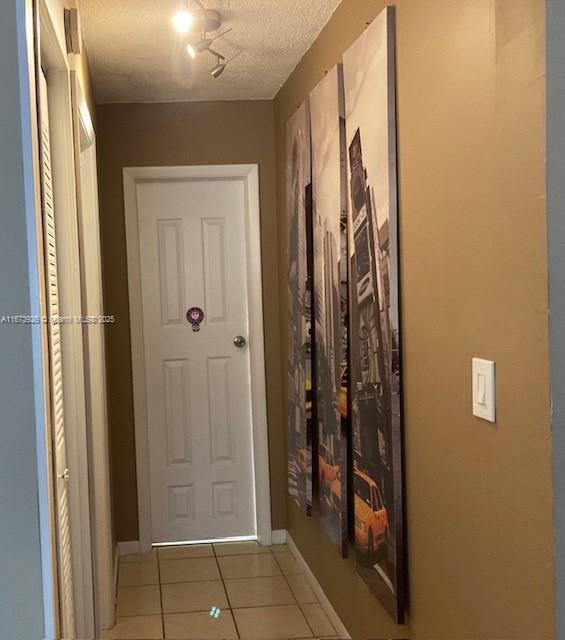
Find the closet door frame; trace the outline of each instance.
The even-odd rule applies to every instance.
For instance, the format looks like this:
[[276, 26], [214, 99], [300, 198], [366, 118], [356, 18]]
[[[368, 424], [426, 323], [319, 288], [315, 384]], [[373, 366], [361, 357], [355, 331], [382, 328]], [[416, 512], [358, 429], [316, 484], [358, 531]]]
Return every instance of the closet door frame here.
[[[56, 9], [46, 0], [32, 0], [27, 4], [28, 16], [26, 31], [29, 51], [34, 55], [28, 60], [32, 101], [32, 121], [39, 123], [39, 75], [44, 69], [48, 84], [53, 174], [59, 277], [60, 316], [80, 316], [82, 310], [76, 188], [70, 66], [66, 50], [63, 15], [55, 15]], [[67, 445], [67, 460], [70, 471], [69, 489], [75, 602], [75, 620], [78, 637], [89, 637], [93, 629], [94, 616], [90, 530], [90, 510], [83, 345], [83, 332], [81, 324], [74, 321], [62, 327], [64, 405]], [[45, 446], [39, 454], [44, 456], [48, 486], [48, 508], [44, 509], [44, 529], [50, 533], [42, 538], [43, 547], [49, 546], [50, 574], [44, 577], [46, 630], [53, 628], [58, 638], [61, 624], [57, 553], [56, 507], [54, 486], [52, 421], [48, 409], [45, 413]], [[46, 327], [42, 327], [43, 377], [43, 391], [49, 407], [48, 344]], [[38, 240], [40, 288], [42, 315], [46, 315], [44, 254], [43, 241]], [[36, 192], [42, 190], [38, 166], [35, 172]], [[41, 210], [39, 210], [37, 236], [41, 238]], [[45, 482], [45, 477], [39, 477], [39, 483]]]
[[[118, 569], [113, 534], [111, 503], [106, 363], [105, 326], [85, 324], [83, 328], [87, 423], [90, 494], [91, 556], [93, 576], [96, 632], [111, 628], [115, 625], [116, 579]], [[76, 164], [77, 203], [78, 209], [83, 315], [104, 315], [105, 311], [102, 277], [100, 223], [99, 213], [96, 138], [91, 115], [78, 74], [73, 70], [71, 74]]]

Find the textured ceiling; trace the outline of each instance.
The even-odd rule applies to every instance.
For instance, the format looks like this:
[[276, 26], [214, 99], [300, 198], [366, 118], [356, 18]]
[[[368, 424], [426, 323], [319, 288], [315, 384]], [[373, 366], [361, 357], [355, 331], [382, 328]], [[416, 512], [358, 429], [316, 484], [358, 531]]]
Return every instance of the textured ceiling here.
[[219, 10], [225, 19], [222, 29], [232, 27], [233, 31], [214, 43], [214, 47], [228, 58], [242, 49], [240, 54], [218, 79], [212, 79], [208, 72], [215, 65], [215, 58], [205, 51], [192, 61], [185, 50], [190, 36], [177, 34], [170, 19], [183, 4], [180, 0], [80, 0], [79, 4], [85, 41], [89, 56], [96, 96], [98, 103], [262, 99], [272, 99], [339, 5], [340, 0], [203, 0], [206, 8]]

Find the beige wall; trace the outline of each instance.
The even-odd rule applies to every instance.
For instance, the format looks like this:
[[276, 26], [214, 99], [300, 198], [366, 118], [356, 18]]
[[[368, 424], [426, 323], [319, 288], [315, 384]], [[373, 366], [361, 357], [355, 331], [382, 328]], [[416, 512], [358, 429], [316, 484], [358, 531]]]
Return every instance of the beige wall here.
[[271, 487], [273, 507], [272, 518], [274, 528], [284, 528], [285, 522], [284, 432], [282, 420], [277, 265], [277, 229], [275, 205], [274, 103], [268, 101], [103, 105], [98, 107], [97, 120], [105, 305], [108, 312], [119, 319], [107, 332], [109, 380], [110, 441], [112, 453], [112, 478], [117, 540], [124, 541], [138, 539], [134, 430], [126, 256], [122, 179], [122, 168], [126, 166], [148, 166], [258, 163], [260, 168], [261, 233], [263, 258], [264, 302]]
[[[554, 637], [551, 452], [548, 391], [547, 282], [546, 270], [544, 0], [397, 0], [399, 178], [404, 365], [406, 478], [410, 600], [408, 629], [396, 629], [356, 575], [352, 562], [340, 560], [315, 521], [306, 519], [292, 504], [288, 505], [288, 528], [354, 638], [411, 637], [418, 640], [545, 639]], [[286, 327], [286, 230], [284, 196], [284, 138], [286, 121], [303, 99], [385, 4], [384, 0], [344, 0], [333, 18], [276, 98], [277, 163], [280, 283], [280, 326]], [[470, 361], [473, 355], [497, 361], [498, 420], [496, 426], [471, 417]], [[285, 363], [286, 333], [282, 333], [281, 354]]]

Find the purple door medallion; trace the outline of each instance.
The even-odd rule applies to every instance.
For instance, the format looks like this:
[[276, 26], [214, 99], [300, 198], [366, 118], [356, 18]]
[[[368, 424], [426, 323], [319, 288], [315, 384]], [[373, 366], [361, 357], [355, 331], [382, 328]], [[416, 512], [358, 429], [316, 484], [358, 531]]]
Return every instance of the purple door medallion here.
[[199, 332], [201, 328], [200, 326], [204, 318], [204, 312], [201, 308], [197, 307], [192, 307], [187, 311], [186, 315], [187, 321], [191, 324], [193, 332]]

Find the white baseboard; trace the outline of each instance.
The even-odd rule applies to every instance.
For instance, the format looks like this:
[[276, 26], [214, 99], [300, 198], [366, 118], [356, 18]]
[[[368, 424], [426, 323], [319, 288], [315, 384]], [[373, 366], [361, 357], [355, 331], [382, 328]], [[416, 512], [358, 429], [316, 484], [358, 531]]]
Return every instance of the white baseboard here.
[[[126, 541], [124, 542], [118, 542], [117, 549], [120, 556], [124, 556], [136, 554], [140, 552], [140, 548], [139, 541]], [[272, 530], [271, 544], [285, 544], [287, 539], [287, 532], [283, 529], [278, 530]], [[187, 544], [184, 541], [182, 544]]]
[[286, 543], [309, 582], [322, 608], [328, 617], [334, 627], [340, 638], [350, 640], [351, 637], [326, 595], [289, 533], [285, 531], [286, 535]]
[[275, 545], [281, 545], [286, 543], [287, 539], [287, 531], [283, 529], [279, 529], [281, 530], [273, 530], [272, 533], [272, 544]]
[[117, 549], [120, 556], [130, 555], [139, 553], [139, 541], [127, 541], [125, 542], [118, 542]]

